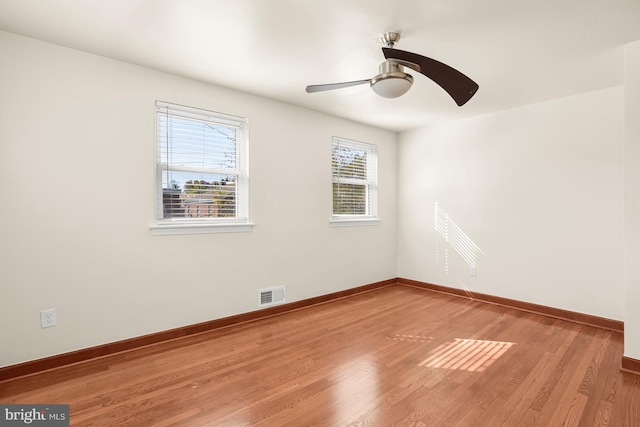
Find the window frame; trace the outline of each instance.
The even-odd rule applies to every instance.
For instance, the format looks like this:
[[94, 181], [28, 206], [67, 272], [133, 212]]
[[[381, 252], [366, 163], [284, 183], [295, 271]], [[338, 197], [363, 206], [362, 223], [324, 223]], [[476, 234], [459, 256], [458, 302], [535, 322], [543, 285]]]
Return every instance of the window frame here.
[[[194, 234], [228, 232], [246, 232], [251, 231], [254, 224], [249, 221], [249, 180], [248, 157], [248, 119], [208, 110], [160, 101], [155, 102], [155, 134], [154, 138], [155, 152], [155, 187], [154, 222], [150, 228], [153, 235]], [[161, 145], [164, 142], [161, 135], [160, 117], [163, 115], [177, 117], [209, 124], [232, 127], [236, 129], [235, 147], [236, 149], [235, 168], [228, 169], [222, 168], [217, 169], [197, 168], [167, 164], [163, 162]], [[163, 200], [163, 173], [168, 170], [179, 172], [199, 172], [213, 174], [232, 175], [236, 176], [235, 213], [234, 217], [163, 218], [164, 205]]]
[[[331, 156], [332, 164], [331, 178], [332, 192], [332, 213], [330, 222], [333, 227], [341, 227], [378, 225], [381, 220], [378, 216], [378, 159], [377, 146], [374, 144], [358, 141], [336, 136], [332, 136], [331, 148], [332, 152]], [[356, 150], [365, 151], [367, 155], [366, 169], [367, 175], [367, 179], [363, 180], [355, 178], [346, 179], [347, 183], [357, 184], [366, 186], [367, 208], [367, 213], [363, 214], [337, 214], [333, 211], [335, 205], [333, 187], [336, 182], [340, 182], [340, 177], [334, 173], [333, 164], [333, 150], [339, 146]]]

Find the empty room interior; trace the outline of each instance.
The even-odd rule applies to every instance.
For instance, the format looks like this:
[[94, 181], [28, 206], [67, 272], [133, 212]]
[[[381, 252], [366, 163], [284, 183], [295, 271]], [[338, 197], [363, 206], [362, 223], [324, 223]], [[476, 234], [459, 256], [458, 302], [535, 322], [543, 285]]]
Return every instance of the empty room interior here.
[[0, 227], [0, 401], [6, 417], [25, 417], [32, 405], [68, 405], [70, 425], [174, 426], [483, 426], [640, 425], [640, 1], [632, 0], [508, 2], [446, 1], [142, 0], [78, 1], [0, 0], [0, 181], [3, 188]]

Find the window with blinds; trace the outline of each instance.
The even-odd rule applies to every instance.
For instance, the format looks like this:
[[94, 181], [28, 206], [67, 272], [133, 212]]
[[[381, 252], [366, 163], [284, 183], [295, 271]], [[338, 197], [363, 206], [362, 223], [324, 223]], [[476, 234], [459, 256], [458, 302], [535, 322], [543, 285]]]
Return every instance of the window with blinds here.
[[332, 143], [333, 218], [338, 219], [376, 218], [377, 214], [377, 151], [375, 145], [334, 137]]
[[231, 222], [235, 223], [248, 221], [247, 134], [247, 119], [157, 101], [156, 106], [157, 173], [158, 194], [157, 199], [156, 220], [158, 224], [175, 223], [223, 224]]

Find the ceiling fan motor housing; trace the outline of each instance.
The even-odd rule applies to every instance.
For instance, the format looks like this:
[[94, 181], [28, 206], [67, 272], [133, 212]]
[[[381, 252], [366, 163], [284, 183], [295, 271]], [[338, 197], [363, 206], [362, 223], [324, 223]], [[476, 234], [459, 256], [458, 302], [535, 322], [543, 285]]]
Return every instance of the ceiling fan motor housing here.
[[371, 79], [370, 85], [374, 92], [380, 96], [387, 98], [396, 98], [405, 94], [411, 87], [413, 83], [413, 77], [403, 71], [404, 67], [401, 65], [393, 61], [385, 61], [379, 65], [379, 74]]

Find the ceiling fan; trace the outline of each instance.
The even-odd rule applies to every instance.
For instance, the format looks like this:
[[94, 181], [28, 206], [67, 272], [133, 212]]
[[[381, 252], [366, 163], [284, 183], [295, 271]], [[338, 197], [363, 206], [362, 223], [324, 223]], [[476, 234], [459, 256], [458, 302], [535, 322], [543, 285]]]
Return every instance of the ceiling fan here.
[[465, 75], [449, 66], [433, 59], [415, 53], [394, 49], [394, 45], [400, 40], [400, 34], [396, 32], [387, 32], [380, 37], [387, 46], [382, 48], [386, 61], [379, 65], [379, 74], [370, 79], [361, 80], [339, 83], [306, 86], [306, 93], [312, 93], [343, 88], [369, 83], [373, 91], [380, 96], [388, 98], [396, 98], [406, 93], [412, 87], [414, 77], [404, 72], [404, 67], [417, 71], [434, 81], [452, 97], [458, 106], [462, 106], [473, 97], [479, 87], [475, 82]]

